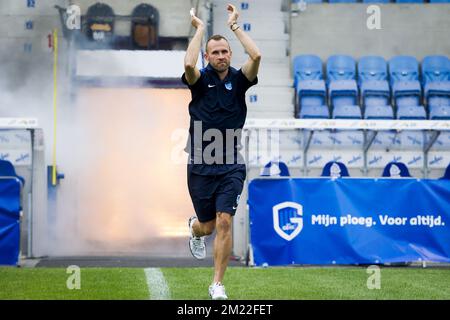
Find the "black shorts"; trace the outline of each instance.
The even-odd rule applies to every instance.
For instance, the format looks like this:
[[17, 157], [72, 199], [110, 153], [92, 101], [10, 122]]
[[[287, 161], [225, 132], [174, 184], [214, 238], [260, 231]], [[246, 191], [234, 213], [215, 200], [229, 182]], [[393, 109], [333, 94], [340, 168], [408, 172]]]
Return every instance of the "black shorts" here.
[[238, 205], [244, 182], [246, 175], [246, 171], [245, 166], [240, 166], [224, 174], [216, 175], [201, 175], [193, 173], [188, 164], [188, 188], [196, 214], [200, 222], [207, 222], [216, 218], [216, 212], [224, 212], [234, 216]]

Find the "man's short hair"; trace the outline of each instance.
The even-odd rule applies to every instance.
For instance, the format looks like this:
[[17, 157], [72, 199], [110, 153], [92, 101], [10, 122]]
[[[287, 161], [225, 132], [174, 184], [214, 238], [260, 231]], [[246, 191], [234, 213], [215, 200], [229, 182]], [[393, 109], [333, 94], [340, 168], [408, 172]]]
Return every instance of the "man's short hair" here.
[[208, 43], [212, 40], [219, 41], [223, 39], [224, 40], [227, 42], [230, 49], [231, 51], [231, 48], [228, 41], [224, 36], [217, 34], [210, 36], [206, 43], [205, 50], [206, 53], [207, 51]]

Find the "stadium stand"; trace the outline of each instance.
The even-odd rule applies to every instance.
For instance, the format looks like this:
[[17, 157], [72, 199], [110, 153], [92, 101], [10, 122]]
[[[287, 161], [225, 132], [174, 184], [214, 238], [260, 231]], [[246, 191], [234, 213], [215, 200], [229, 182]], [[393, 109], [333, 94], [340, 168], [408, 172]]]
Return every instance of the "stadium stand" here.
[[330, 177], [335, 178], [344, 177], [348, 177], [350, 176], [347, 168], [342, 162], [334, 161], [329, 161], [324, 167], [321, 176], [324, 177]]
[[[360, 56], [357, 67], [357, 77], [355, 73], [356, 68], [353, 58], [349, 56], [335, 55], [329, 57], [326, 67], [326, 78], [322, 71], [322, 60], [316, 55], [298, 55], [293, 58], [293, 73], [295, 92], [296, 117], [305, 119], [312, 118], [329, 118], [330, 113], [334, 119], [384, 119], [421, 120], [425, 119], [438, 120], [448, 120], [450, 116], [450, 61], [446, 56], [438, 55], [425, 57], [420, 65], [414, 56], [397, 56], [390, 58], [389, 65], [382, 56]], [[422, 87], [424, 92], [425, 108], [422, 102]], [[360, 91], [361, 99], [357, 98]]]
[[400, 162], [389, 162], [385, 167], [382, 174], [383, 177], [399, 178], [400, 177], [411, 177], [411, 176], [407, 167], [404, 163]]

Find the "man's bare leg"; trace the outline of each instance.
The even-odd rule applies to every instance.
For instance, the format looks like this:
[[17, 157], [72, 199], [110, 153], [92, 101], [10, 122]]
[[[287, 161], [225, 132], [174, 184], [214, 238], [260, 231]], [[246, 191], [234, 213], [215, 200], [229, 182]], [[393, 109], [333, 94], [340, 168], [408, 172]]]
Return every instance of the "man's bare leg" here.
[[192, 227], [194, 234], [194, 236], [199, 237], [207, 236], [212, 234], [215, 228], [216, 220], [216, 219], [206, 222], [203, 223], [196, 219], [193, 224]]
[[214, 242], [214, 279], [213, 283], [222, 282], [229, 260], [231, 254], [232, 244], [232, 234], [231, 230], [232, 224], [232, 217], [229, 213], [218, 212], [216, 220], [216, 236]]

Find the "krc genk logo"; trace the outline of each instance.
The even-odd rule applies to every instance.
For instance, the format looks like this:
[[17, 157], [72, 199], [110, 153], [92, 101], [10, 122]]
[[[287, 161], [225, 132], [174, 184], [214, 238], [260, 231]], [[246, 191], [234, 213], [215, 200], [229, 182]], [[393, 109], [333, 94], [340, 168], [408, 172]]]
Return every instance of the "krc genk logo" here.
[[300, 204], [293, 202], [283, 202], [278, 204], [273, 207], [273, 226], [278, 235], [284, 239], [290, 241], [296, 237], [301, 231], [303, 227], [303, 208]]

